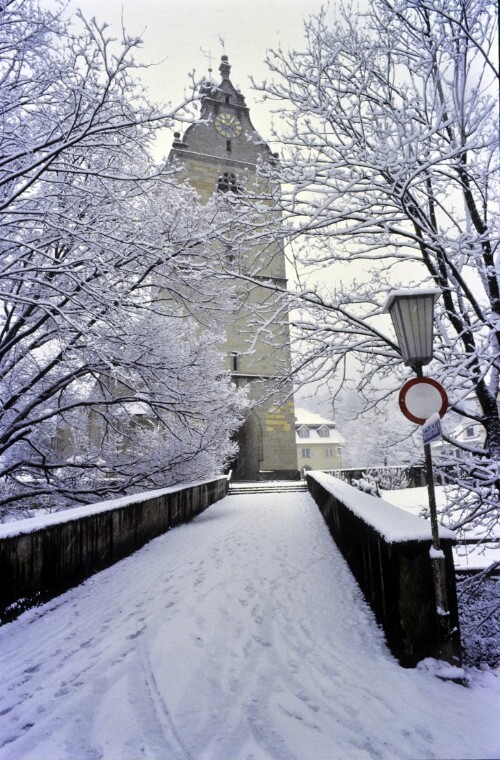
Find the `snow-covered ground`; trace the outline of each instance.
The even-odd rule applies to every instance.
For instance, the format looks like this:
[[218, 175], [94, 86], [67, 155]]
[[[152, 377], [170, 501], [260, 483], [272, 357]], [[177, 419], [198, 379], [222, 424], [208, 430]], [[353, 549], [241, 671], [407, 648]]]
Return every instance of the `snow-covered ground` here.
[[228, 496], [191, 522], [151, 542], [137, 553], [49, 603], [0, 628], [0, 760], [139, 760], [340, 760], [426, 758], [498, 758], [500, 754], [500, 676], [472, 671], [470, 688], [442, 681], [424, 670], [403, 670], [389, 654], [382, 635], [308, 493]]

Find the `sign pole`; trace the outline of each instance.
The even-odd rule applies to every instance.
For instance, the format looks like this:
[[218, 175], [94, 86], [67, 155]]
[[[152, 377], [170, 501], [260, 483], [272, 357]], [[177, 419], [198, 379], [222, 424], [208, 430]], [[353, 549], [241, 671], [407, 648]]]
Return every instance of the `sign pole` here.
[[[439, 529], [437, 514], [432, 457], [430, 443], [424, 443], [425, 464], [432, 537], [432, 546], [430, 552], [436, 599], [436, 608], [439, 630], [440, 658], [452, 665], [460, 667], [461, 663], [453, 651], [452, 638], [452, 632], [450, 628], [450, 618], [448, 606], [448, 600], [445, 565], [445, 556], [440, 546]], [[414, 369], [418, 377], [423, 377], [422, 365], [416, 365]]]

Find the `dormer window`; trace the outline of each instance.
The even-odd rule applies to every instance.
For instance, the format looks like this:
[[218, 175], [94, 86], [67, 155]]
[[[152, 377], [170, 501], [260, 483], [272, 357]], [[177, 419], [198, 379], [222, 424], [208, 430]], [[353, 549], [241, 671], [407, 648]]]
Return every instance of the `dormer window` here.
[[301, 426], [297, 431], [299, 437], [304, 438], [309, 438], [310, 434], [309, 428], [305, 426]]
[[321, 426], [318, 430], [318, 435], [319, 437], [328, 438], [330, 433], [329, 427], [325, 426]]

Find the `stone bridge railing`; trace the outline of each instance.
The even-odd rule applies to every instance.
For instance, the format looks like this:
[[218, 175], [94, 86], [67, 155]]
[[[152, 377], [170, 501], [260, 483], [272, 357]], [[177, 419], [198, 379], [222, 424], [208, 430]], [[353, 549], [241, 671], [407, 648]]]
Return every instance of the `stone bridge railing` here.
[[152, 539], [180, 524], [187, 522], [227, 494], [228, 480], [225, 476], [211, 480], [149, 492], [0, 525], [0, 623], [12, 619], [24, 609], [49, 599], [130, 554]]
[[[307, 473], [308, 487], [320, 510], [339, 549], [342, 553], [385, 633], [388, 645], [403, 666], [412, 667], [427, 657], [439, 659], [439, 631], [430, 554], [431, 540], [431, 529], [428, 521], [397, 508], [380, 498], [369, 495], [330, 475], [320, 472]], [[450, 620], [450, 630], [454, 629], [453, 646], [457, 666], [461, 666], [461, 650], [452, 549], [455, 539], [454, 533], [440, 527], [441, 546], [445, 555]]]

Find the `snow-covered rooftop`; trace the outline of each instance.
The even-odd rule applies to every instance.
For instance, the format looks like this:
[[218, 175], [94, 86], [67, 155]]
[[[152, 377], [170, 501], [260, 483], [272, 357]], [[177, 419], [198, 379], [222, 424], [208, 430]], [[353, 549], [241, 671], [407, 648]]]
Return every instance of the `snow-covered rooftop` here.
[[[309, 444], [323, 444], [328, 445], [328, 443], [343, 444], [343, 437], [337, 429], [334, 421], [330, 419], [325, 418], [318, 414], [295, 406], [296, 432], [296, 443], [306, 446]], [[306, 437], [299, 436], [298, 429], [303, 426], [309, 429], [309, 435]], [[328, 428], [328, 435], [319, 435], [318, 428]]]
[[335, 422], [318, 414], [296, 406], [295, 409], [295, 413], [296, 423], [300, 425], [322, 425], [335, 426]]

